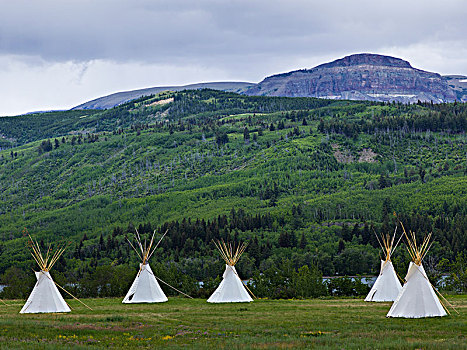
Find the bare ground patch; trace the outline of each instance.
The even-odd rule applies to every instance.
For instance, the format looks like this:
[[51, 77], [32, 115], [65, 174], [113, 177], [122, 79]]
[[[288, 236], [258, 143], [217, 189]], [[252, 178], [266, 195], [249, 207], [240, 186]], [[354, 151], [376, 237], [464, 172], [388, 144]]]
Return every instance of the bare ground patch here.
[[336, 144], [333, 144], [331, 145], [334, 151], [334, 157], [336, 158], [337, 162], [347, 164], [347, 163], [351, 163], [354, 161], [354, 157], [352, 155], [349, 151], [344, 149], [344, 150], [341, 151], [340, 146]]
[[[343, 149], [337, 144], [331, 144], [334, 151], [333, 155], [336, 158], [337, 162], [347, 164], [355, 162], [355, 158], [348, 149]], [[358, 163], [364, 163], [362, 162], [372, 163], [376, 162], [376, 157], [379, 155], [370, 148], [364, 148], [359, 154]]]
[[366, 149], [365, 147], [360, 153], [360, 156], [358, 160], [359, 163], [365, 162], [372, 163], [376, 162], [376, 158], [378, 154], [374, 153], [371, 148]]
[[174, 98], [172, 97], [167, 99], [156, 101], [152, 103], [145, 105], [147, 107], [159, 105], [164, 105], [170, 103], [174, 101]]

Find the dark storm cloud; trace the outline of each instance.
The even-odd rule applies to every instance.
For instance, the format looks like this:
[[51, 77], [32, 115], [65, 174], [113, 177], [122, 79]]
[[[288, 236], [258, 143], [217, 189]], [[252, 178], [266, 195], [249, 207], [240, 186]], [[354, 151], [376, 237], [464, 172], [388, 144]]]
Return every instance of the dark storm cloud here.
[[393, 0], [389, 1], [347, 0], [237, 0], [173, 0], [169, 1], [147, 0], [0, 0], [0, 115], [12, 115], [30, 111], [73, 107], [88, 100], [115, 92], [153, 86], [185, 84], [206, 81], [232, 80], [257, 82], [271, 74], [310, 67], [354, 53], [368, 52], [391, 55], [408, 60], [414, 67], [446, 74], [450, 73], [467, 74], [467, 4], [465, 0]]
[[226, 63], [248, 55], [265, 58], [269, 56], [286, 57], [293, 55], [320, 55], [344, 52], [375, 51], [382, 47], [411, 45], [422, 41], [453, 40], [465, 40], [467, 7], [464, 1], [387, 1], [382, 3], [375, 1], [214, 1], [165, 1], [123, 0], [35, 1], [18, 0], [14, 1], [2, 1], [2, 10], [0, 14], [0, 54], [35, 55], [51, 61], [104, 59], [118, 61], [136, 61], [156, 63], [205, 62], [220, 60]]

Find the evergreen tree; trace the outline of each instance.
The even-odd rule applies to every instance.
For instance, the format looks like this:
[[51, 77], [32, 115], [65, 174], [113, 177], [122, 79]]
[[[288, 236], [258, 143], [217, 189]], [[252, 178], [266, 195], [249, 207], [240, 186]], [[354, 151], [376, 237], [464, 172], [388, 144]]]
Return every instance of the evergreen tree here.
[[348, 226], [347, 223], [345, 223], [342, 225], [341, 232], [341, 236], [344, 241], [351, 241], [352, 237], [351, 231], [350, 231]]
[[285, 231], [284, 231], [280, 233], [278, 240], [278, 244], [279, 246], [284, 248], [292, 246], [291, 245], [290, 238], [289, 234]]
[[358, 223], [355, 223], [354, 228], [353, 226], [352, 235], [351, 233], [352, 238], [354, 237], [358, 237], [360, 234], [359, 226]]
[[419, 168], [419, 174], [421, 182], [425, 182], [425, 179], [424, 181], [426, 173], [425, 169], [421, 166]]
[[249, 141], [250, 139], [250, 135], [249, 131], [247, 127], [245, 127], [243, 133], [244, 141]]
[[379, 179], [378, 182], [379, 189], [383, 189], [389, 186], [389, 184], [388, 180], [384, 174], [381, 174]]
[[339, 239], [338, 246], [338, 251], [337, 249], [338, 254], [342, 253], [345, 249], [345, 243], [343, 239]]
[[307, 241], [304, 233], [303, 231], [300, 239], [299, 248], [301, 249], [305, 249], [307, 245]]

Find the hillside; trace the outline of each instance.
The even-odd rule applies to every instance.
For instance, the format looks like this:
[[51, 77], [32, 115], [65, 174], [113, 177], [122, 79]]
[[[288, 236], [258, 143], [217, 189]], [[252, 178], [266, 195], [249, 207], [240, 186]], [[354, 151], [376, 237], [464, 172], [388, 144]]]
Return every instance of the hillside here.
[[[467, 106], [463, 104], [390, 104], [360, 101], [337, 101], [308, 98], [260, 97], [210, 90], [194, 90], [166, 93], [145, 97], [106, 111], [89, 111], [84, 118], [81, 110], [50, 114], [49, 127], [41, 123], [41, 114], [0, 119], [0, 129], [5, 138], [3, 147], [10, 147], [12, 137], [18, 146], [0, 151], [0, 273], [11, 272], [12, 265], [27, 272], [34, 265], [25, 248], [24, 228], [44, 242], [66, 240], [71, 242], [64, 261], [68, 281], [89, 278], [101, 266], [101, 272], [128, 265], [136, 266], [137, 260], [124, 238], [138, 226], [141, 233], [169, 229], [158, 256], [156, 270], [164, 274], [163, 264], [170, 263], [171, 268], [197, 280], [215, 278], [223, 265], [210, 243], [214, 238], [249, 240], [250, 245], [239, 267], [246, 277], [268, 269], [287, 258], [294, 267], [316, 266], [326, 275], [375, 273], [378, 267], [378, 247], [373, 231], [389, 232], [394, 229], [394, 212], [412, 229], [421, 234], [433, 231], [436, 242], [430, 252], [429, 273], [445, 271], [458, 254], [466, 250], [467, 205], [466, 148]], [[408, 262], [408, 255], [401, 248], [394, 260], [402, 275]], [[19, 126], [30, 132], [19, 134]]]
[[311, 69], [300, 70], [268, 77], [258, 84], [248, 89], [245, 94], [253, 95], [300, 97], [315, 97], [335, 99], [341, 99], [408, 102], [415, 103], [419, 101], [431, 101], [435, 103], [452, 102], [459, 98], [449, 86], [445, 78], [437, 74], [413, 68], [409, 62], [393, 57], [371, 54], [356, 54], [339, 59], [332, 62], [323, 64]]

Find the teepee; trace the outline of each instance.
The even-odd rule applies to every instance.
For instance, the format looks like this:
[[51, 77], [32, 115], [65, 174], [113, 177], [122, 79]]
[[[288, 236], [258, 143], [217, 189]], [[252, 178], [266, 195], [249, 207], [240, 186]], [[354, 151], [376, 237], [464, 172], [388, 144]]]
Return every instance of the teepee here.
[[397, 297], [402, 288], [395, 271], [391, 259], [391, 257], [397, 247], [397, 243], [394, 247], [394, 241], [396, 234], [397, 226], [392, 239], [389, 234], [381, 235], [380, 239], [376, 236], [385, 256], [385, 260], [381, 260], [381, 264], [380, 273], [370, 291], [365, 299], [365, 301], [381, 302], [394, 301]]
[[410, 237], [406, 232], [402, 224], [403, 231], [407, 241], [407, 249], [412, 259], [405, 279], [405, 283], [401, 291], [388, 312], [387, 317], [417, 318], [443, 316], [447, 315], [446, 311], [437, 295], [428, 278], [421, 262], [431, 246], [430, 241], [431, 233], [425, 237], [421, 247], [417, 245], [415, 234], [410, 231]]
[[29, 240], [28, 244], [32, 255], [34, 259], [40, 267], [40, 271], [35, 273], [37, 281], [29, 297], [20, 312], [21, 313], [49, 313], [70, 312], [71, 310], [63, 298], [58, 289], [49, 272], [54, 265], [66, 249], [66, 246], [60, 246], [53, 254], [51, 247], [48, 248], [45, 258], [43, 257], [39, 244], [29, 236]]
[[214, 242], [220, 254], [226, 263], [226, 267], [222, 281], [218, 287], [206, 302], [213, 303], [249, 302], [253, 301], [246, 289], [248, 288], [240, 279], [235, 269], [235, 265], [245, 250], [248, 245], [244, 243], [240, 244], [236, 247], [231, 244], [227, 245], [224, 241]]
[[136, 231], [135, 238], [137, 247], [139, 248], [140, 252], [133, 245], [130, 240], [128, 240], [130, 244], [140, 258], [141, 259], [140, 268], [136, 277], [128, 292], [122, 302], [123, 303], [147, 303], [166, 302], [168, 300], [157, 281], [155, 276], [150, 267], [148, 261], [167, 232], [167, 230], [154, 248], [152, 247], [154, 242], [155, 230], [148, 245], [145, 239], [144, 244], [137, 230]]

